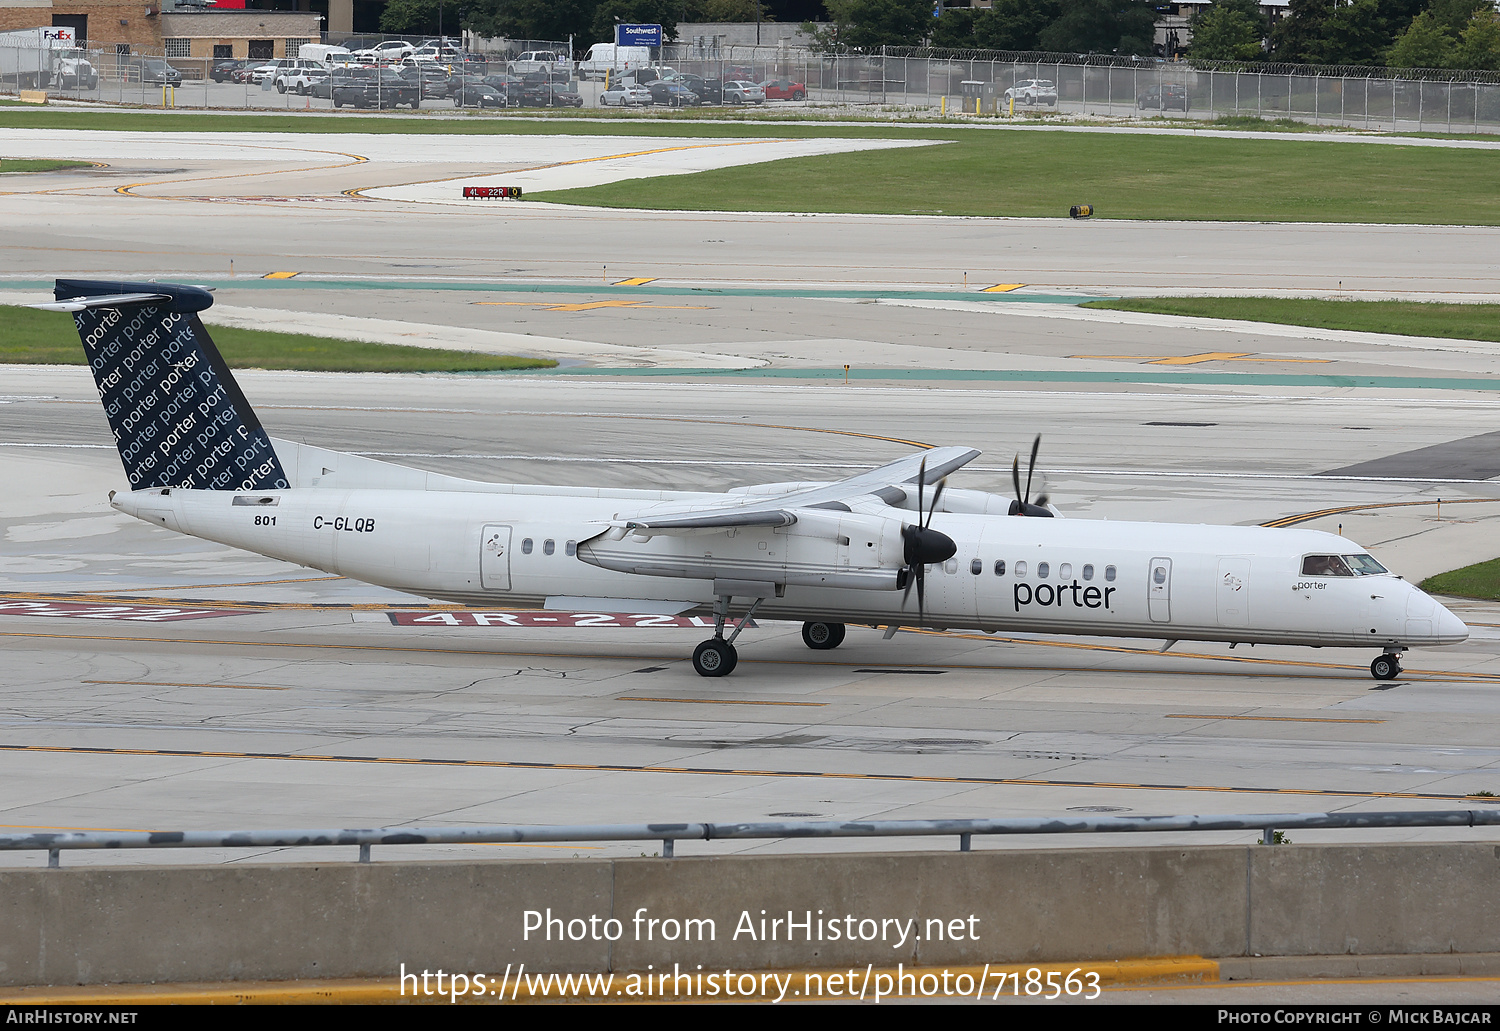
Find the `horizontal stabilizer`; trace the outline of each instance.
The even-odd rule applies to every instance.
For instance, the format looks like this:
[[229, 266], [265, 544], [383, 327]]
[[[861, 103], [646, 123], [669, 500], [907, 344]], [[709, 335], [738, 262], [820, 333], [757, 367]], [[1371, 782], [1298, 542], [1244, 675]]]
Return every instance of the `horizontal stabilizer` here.
[[96, 308], [123, 308], [171, 301], [170, 295], [155, 293], [106, 294], [94, 297], [80, 297], [25, 306], [36, 309], [71, 313]]

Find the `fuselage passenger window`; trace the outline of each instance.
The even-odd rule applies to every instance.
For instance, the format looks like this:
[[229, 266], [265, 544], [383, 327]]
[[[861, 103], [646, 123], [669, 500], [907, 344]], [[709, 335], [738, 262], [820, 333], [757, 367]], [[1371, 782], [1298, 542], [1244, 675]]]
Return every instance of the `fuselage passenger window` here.
[[523, 554], [531, 554], [533, 550], [533, 540], [529, 538], [522, 539], [521, 550]]
[[1084, 581], [1088, 581], [1092, 580], [1094, 573], [1094, 566], [1091, 564], [1085, 564], [1082, 568], [1082, 578]]
[[550, 555], [554, 554], [555, 548], [555, 541], [552, 539], [548, 539], [544, 541], [543, 548], [544, 555]]
[[1004, 559], [995, 560], [994, 567], [994, 575], [999, 576], [1005, 575], [1006, 567], [1006, 563]]

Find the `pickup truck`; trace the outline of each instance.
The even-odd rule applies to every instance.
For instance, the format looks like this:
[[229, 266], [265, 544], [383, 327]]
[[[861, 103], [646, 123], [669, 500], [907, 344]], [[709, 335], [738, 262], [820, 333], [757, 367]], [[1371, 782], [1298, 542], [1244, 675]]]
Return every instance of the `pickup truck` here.
[[329, 81], [332, 104], [336, 109], [347, 105], [358, 108], [391, 108], [402, 105], [407, 105], [414, 109], [420, 108], [422, 89], [418, 83], [404, 79], [398, 74], [391, 72], [381, 75], [359, 73], [364, 69], [356, 69], [354, 74], [335, 74]]

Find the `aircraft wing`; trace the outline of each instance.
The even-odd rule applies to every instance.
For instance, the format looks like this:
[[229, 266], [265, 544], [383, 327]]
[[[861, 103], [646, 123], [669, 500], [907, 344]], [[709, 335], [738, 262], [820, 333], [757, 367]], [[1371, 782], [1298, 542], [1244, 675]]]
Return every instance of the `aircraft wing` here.
[[620, 517], [619, 524], [630, 530], [651, 533], [691, 533], [746, 526], [785, 526], [797, 522], [797, 514], [789, 510], [837, 506], [848, 499], [879, 492], [896, 484], [916, 484], [920, 477], [927, 484], [932, 484], [978, 457], [982, 452], [971, 448], [953, 446], [936, 448], [904, 457], [881, 467], [829, 484], [768, 496], [731, 497], [707, 506]]

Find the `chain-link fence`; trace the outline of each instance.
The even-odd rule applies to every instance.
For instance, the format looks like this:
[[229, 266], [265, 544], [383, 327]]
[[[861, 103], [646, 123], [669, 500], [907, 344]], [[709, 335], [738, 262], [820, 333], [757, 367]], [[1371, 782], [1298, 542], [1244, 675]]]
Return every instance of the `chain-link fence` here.
[[[872, 54], [826, 55], [792, 48], [674, 45], [661, 48], [658, 73], [694, 77], [706, 103], [723, 103], [734, 94], [721, 88], [725, 82], [780, 83], [767, 91], [767, 106], [829, 106], [917, 113], [1011, 117], [1054, 113], [1083, 118], [1182, 118], [1207, 121], [1236, 116], [1385, 130], [1500, 133], [1500, 73], [1157, 62], [1108, 57], [889, 50]], [[0, 47], [0, 94], [42, 88], [52, 95], [116, 104], [214, 109], [310, 109], [333, 106], [327, 93], [264, 70], [277, 62], [172, 57], [107, 49], [49, 51]], [[568, 43], [538, 40], [476, 40], [470, 36], [464, 61], [444, 66], [448, 73], [477, 77], [536, 71], [517, 64], [520, 57], [542, 50], [568, 54]], [[575, 83], [586, 105], [597, 106], [604, 82]], [[363, 36], [341, 41], [352, 50], [379, 42]], [[450, 106], [454, 102], [436, 97], [428, 106]]]

